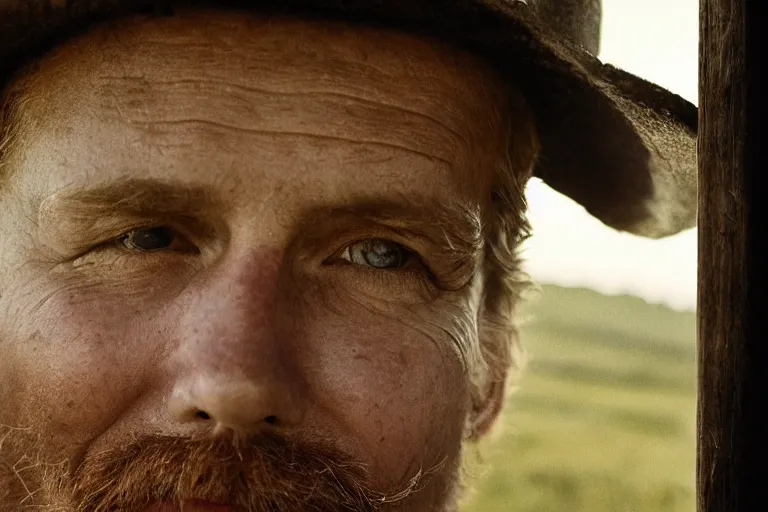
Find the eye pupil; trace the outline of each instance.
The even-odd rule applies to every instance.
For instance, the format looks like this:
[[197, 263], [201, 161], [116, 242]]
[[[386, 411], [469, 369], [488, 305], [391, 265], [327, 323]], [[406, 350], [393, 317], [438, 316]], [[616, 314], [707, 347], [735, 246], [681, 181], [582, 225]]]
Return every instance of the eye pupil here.
[[366, 264], [372, 267], [380, 269], [388, 269], [401, 268], [407, 259], [407, 252], [403, 247], [395, 243], [383, 240], [374, 240], [359, 245], [359, 255], [363, 261], [354, 261], [358, 259], [353, 256], [353, 261]]
[[126, 235], [121, 240], [124, 246], [130, 249], [147, 252], [165, 249], [171, 246], [175, 238], [175, 234], [170, 228], [164, 227], [154, 227], [145, 229], [135, 230]]

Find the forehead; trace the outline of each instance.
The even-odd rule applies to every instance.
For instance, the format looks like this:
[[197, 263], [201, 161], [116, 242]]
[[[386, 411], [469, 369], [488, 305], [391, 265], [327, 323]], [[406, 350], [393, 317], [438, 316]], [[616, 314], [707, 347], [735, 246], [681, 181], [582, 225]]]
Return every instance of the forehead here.
[[[373, 94], [402, 93], [406, 87], [413, 96], [428, 102], [448, 99], [462, 107], [470, 107], [469, 115], [477, 103], [502, 103], [505, 93], [499, 85], [502, 81], [495, 72], [477, 57], [445, 43], [413, 34], [339, 22], [268, 16], [250, 12], [235, 12], [196, 9], [178, 11], [171, 17], [135, 17], [99, 26], [87, 35], [65, 45], [46, 64], [49, 76], [139, 72], [152, 76], [164, 76], [179, 69], [187, 71], [190, 66], [202, 75], [230, 74], [247, 75], [249, 71], [269, 72], [264, 78], [278, 82], [304, 74], [308, 80], [321, 80], [321, 85], [334, 85], [339, 79], [380, 80]], [[199, 53], [207, 49], [208, 60]]]
[[[25, 147], [46, 157], [31, 167], [55, 170], [50, 183], [70, 184], [73, 167], [60, 164], [77, 161], [76, 172], [120, 174], [127, 166], [134, 175], [148, 172], [137, 165], [136, 156], [152, 157], [146, 152], [163, 149], [165, 157], [180, 157], [199, 163], [217, 152], [215, 167], [238, 166], [237, 155], [250, 159], [254, 152], [279, 168], [286, 153], [338, 160], [357, 160], [364, 166], [393, 156], [402, 160], [401, 166], [446, 173], [462, 188], [477, 181], [475, 168], [484, 167], [491, 147], [503, 151], [506, 138], [503, 115], [507, 89], [494, 72], [478, 59], [455, 48], [412, 35], [338, 23], [258, 16], [254, 14], [193, 10], [179, 12], [168, 18], [135, 18], [97, 28], [85, 36], [62, 46], [44, 60], [32, 84], [32, 97], [28, 109], [36, 128]], [[275, 136], [301, 138], [301, 144], [286, 145], [282, 154], [271, 153]]]

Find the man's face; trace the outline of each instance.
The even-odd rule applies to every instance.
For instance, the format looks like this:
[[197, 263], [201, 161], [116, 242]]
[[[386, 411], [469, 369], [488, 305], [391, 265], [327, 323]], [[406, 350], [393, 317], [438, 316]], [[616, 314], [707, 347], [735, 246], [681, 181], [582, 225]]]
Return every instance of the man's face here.
[[10, 181], [2, 192], [0, 275], [0, 495], [9, 503], [95, 510], [171, 510], [186, 499], [186, 510], [214, 510], [211, 503], [228, 504], [232, 510], [329, 510], [373, 508], [365, 499], [391, 501], [404, 510], [445, 510], [453, 505], [462, 441], [479, 412], [471, 399], [472, 355], [479, 350], [484, 235], [495, 170], [506, 146], [500, 113], [505, 90], [489, 69], [463, 53], [409, 36], [363, 29], [235, 14], [187, 12], [170, 18], [132, 20], [66, 44], [45, 60], [28, 86], [23, 136], [9, 157]]

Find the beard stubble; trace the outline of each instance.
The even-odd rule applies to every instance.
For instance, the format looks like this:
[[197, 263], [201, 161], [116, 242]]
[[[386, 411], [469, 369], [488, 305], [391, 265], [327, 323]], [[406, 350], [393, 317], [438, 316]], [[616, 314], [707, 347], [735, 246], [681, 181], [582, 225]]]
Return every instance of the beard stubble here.
[[310, 511], [314, 512], [375, 511], [402, 501], [424, 487], [428, 475], [435, 471], [421, 472], [398, 489], [384, 493], [371, 490], [364, 466], [326, 443], [318, 441], [294, 441], [272, 433], [243, 437], [231, 433], [214, 438], [206, 437], [193, 438], [156, 435], [145, 436], [123, 446], [89, 456], [71, 473], [65, 463], [48, 464], [32, 454], [41, 452], [26, 431], [6, 430], [0, 437], [0, 512], [34, 511], [89, 512], [139, 512], [156, 503], [170, 503], [180, 507], [183, 501], [196, 499], [229, 505], [232, 512]]

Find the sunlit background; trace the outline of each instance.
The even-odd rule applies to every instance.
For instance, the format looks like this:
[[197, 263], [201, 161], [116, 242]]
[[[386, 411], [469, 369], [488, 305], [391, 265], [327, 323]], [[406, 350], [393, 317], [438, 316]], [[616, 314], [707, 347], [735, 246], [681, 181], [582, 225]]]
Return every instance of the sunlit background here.
[[[462, 510], [469, 512], [691, 512], [695, 511], [696, 395], [695, 326], [697, 248], [696, 229], [662, 240], [649, 240], [613, 231], [588, 215], [580, 206], [537, 181], [527, 188], [533, 234], [524, 249], [527, 272], [542, 285], [540, 293], [526, 303], [521, 340], [531, 359], [518, 389], [510, 398], [496, 434], [467, 452], [466, 477], [469, 496]], [[604, 0], [601, 59], [667, 88], [696, 104], [697, 100], [698, 0]]]
[[[697, 253], [696, 230], [690, 230], [673, 237], [656, 241], [612, 231], [587, 214], [583, 208], [534, 179], [528, 190], [530, 217], [535, 232], [524, 252], [528, 271], [537, 281], [571, 286], [584, 286], [609, 294], [628, 293], [676, 308], [693, 310], [696, 302], [696, 269]], [[698, 0], [603, 0], [603, 15], [601, 59], [665, 87], [692, 102], [697, 104], [698, 28]]]

